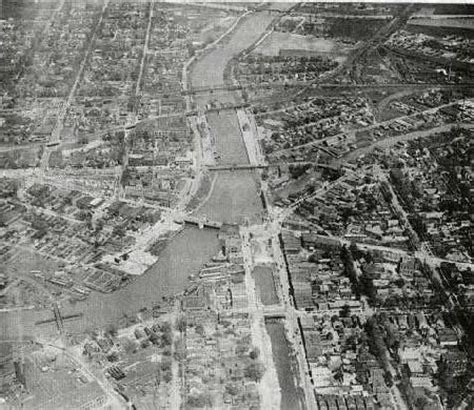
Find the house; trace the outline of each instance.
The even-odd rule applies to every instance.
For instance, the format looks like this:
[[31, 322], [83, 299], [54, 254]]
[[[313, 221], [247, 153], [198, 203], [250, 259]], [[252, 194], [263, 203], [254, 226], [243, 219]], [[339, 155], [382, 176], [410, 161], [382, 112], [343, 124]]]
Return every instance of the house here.
[[424, 372], [422, 364], [418, 361], [410, 361], [406, 363], [409, 371], [410, 376], [416, 377], [423, 376], [424, 374]]
[[458, 350], [449, 350], [441, 356], [441, 363], [445, 368], [448, 374], [450, 374], [454, 376], [458, 376], [463, 374], [467, 371], [469, 360], [467, 355], [465, 352]]
[[458, 338], [456, 332], [452, 329], [447, 328], [443, 328], [438, 330], [438, 336], [439, 342], [441, 346], [457, 346], [458, 342]]
[[205, 309], [206, 305], [206, 300], [204, 296], [202, 295], [188, 295], [183, 298], [183, 309], [186, 310], [201, 310]]

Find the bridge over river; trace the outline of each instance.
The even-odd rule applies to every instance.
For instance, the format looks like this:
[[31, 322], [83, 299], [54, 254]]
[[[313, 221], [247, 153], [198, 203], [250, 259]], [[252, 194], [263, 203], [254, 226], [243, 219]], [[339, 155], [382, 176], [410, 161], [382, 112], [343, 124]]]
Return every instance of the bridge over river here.
[[[170, 296], [183, 292], [187, 287], [189, 274], [197, 274], [202, 266], [218, 253], [220, 248], [216, 229], [199, 229], [189, 226], [175, 236], [161, 254], [157, 263], [127, 286], [109, 294], [104, 294], [93, 291], [86, 300], [73, 304], [62, 303], [59, 307], [63, 318], [74, 317], [75, 320], [59, 321], [59, 326], [69, 333], [82, 332], [88, 329], [103, 328], [112, 323], [118, 323], [125, 315], [129, 316], [134, 314], [144, 307], [150, 307], [160, 303], [162, 297]], [[246, 172], [232, 173], [222, 173], [217, 176], [208, 200], [189, 221], [204, 221], [208, 224], [216, 225], [224, 222], [239, 223], [248, 220], [260, 220], [263, 210], [258, 190], [258, 183], [252, 169]], [[216, 47], [196, 62], [188, 76], [192, 88], [209, 88], [225, 86], [224, 73], [227, 64], [233, 57], [249, 47], [259, 39], [276, 16], [262, 10], [247, 15], [229, 35], [225, 47]], [[209, 125], [217, 140], [217, 153], [225, 160], [217, 165], [224, 165], [234, 162], [241, 164], [249, 162], [234, 109], [219, 114], [211, 112], [209, 116]], [[18, 337], [36, 336], [50, 327], [54, 329], [55, 318], [49, 308], [41, 310], [20, 310], [0, 312], [0, 331], [5, 339], [14, 339]], [[211, 100], [216, 100], [221, 104], [236, 104], [233, 92], [211, 94], [205, 93], [194, 96], [198, 109], [202, 112]], [[37, 326], [36, 322], [47, 323], [52, 319], [52, 326]], [[228, 157], [238, 157], [237, 161], [224, 162]]]
[[[218, 253], [220, 246], [216, 229], [197, 229], [193, 227], [187, 227], [172, 238], [153, 266], [127, 286], [109, 294], [92, 292], [86, 301], [64, 306], [56, 306], [53, 318], [59, 330], [73, 333], [98, 328], [105, 329], [110, 323], [121, 324], [124, 317], [131, 317], [144, 307], [150, 308], [161, 302], [162, 298], [182, 293], [189, 286], [188, 277], [192, 274], [197, 274], [202, 266]], [[265, 214], [259, 192], [259, 182], [255, 169], [242, 169], [241, 172], [218, 172], [207, 198], [195, 215], [183, 217], [183, 222], [193, 225], [217, 227], [223, 223], [261, 222]], [[229, 35], [224, 47], [216, 47], [196, 62], [189, 74], [191, 89], [210, 89], [225, 86], [224, 72], [231, 59], [257, 42], [264, 34], [274, 18], [291, 5], [282, 3], [271, 7], [270, 12], [263, 9], [246, 15]], [[235, 163], [250, 167], [249, 157], [241, 133], [236, 110], [227, 110], [219, 113], [215, 112], [207, 113], [208, 124], [216, 142], [216, 150], [220, 160], [217, 166], [231, 166]], [[296, 386], [289, 389], [293, 375], [290, 352], [283, 325], [279, 323], [266, 323], [272, 346], [272, 354], [278, 375], [278, 381], [282, 390], [281, 398], [282, 408], [300, 408]], [[21, 333], [31, 333], [35, 335], [40, 329], [34, 323], [52, 319], [51, 310], [9, 315], [0, 319], [0, 331], [7, 337]], [[203, 112], [212, 100], [223, 106], [236, 103], [235, 92], [198, 93], [193, 96], [198, 111]], [[265, 317], [281, 319], [284, 312], [279, 308], [265, 311]], [[73, 321], [63, 321], [68, 317], [78, 317]], [[82, 316], [74, 316], [80, 312]]]

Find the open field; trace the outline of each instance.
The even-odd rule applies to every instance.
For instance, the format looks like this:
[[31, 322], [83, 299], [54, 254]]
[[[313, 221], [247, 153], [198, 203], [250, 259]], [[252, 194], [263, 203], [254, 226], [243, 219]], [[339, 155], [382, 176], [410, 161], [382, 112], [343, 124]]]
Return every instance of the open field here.
[[283, 50], [301, 51], [302, 55], [318, 55], [330, 58], [342, 63], [353, 48], [345, 46], [337, 41], [311, 36], [305, 36], [297, 34], [278, 32], [273, 32], [258, 46], [254, 52], [269, 56], [277, 56]]
[[228, 29], [235, 21], [236, 17], [227, 16], [223, 18], [219, 18], [212, 22], [203, 29], [199, 34], [199, 40], [205, 43], [210, 43], [214, 41]]

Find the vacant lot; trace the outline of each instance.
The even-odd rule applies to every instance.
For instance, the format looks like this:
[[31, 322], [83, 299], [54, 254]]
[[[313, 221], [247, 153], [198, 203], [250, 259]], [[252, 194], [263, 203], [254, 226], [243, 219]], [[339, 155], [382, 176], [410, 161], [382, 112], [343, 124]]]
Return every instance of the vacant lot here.
[[302, 55], [320, 55], [340, 62], [344, 61], [351, 49], [336, 41], [312, 36], [307, 36], [296, 34], [278, 32], [274, 32], [265, 39], [255, 51], [256, 52], [268, 56], [278, 56], [281, 50], [291, 50], [293, 51], [300, 50]]

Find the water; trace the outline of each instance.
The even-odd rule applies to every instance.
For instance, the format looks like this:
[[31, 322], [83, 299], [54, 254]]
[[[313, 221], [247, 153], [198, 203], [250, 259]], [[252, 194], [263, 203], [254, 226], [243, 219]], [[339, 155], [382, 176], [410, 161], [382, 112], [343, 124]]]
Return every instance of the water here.
[[[231, 36], [226, 38], [223, 43], [219, 44], [207, 54], [198, 61], [192, 69], [191, 80], [193, 87], [206, 87], [224, 84], [224, 71], [229, 61], [234, 57], [257, 41], [271, 22], [276, 17], [265, 12], [261, 12], [252, 14], [239, 23], [237, 29], [232, 32]], [[224, 102], [229, 102], [233, 101], [233, 97], [232, 93], [227, 93]], [[209, 95], [208, 100], [219, 99], [219, 97]]]
[[[84, 301], [61, 306], [61, 314], [66, 315], [83, 313], [82, 319], [66, 322], [65, 327], [68, 332], [75, 333], [98, 328], [103, 328], [112, 323], [116, 324], [124, 315], [132, 316], [144, 307], [151, 307], [162, 302], [163, 297], [175, 295], [185, 290], [189, 283], [188, 275], [198, 273], [199, 269], [219, 252], [219, 241], [217, 237], [217, 230], [209, 229], [200, 230], [196, 227], [187, 227], [173, 238], [161, 254], [158, 261], [146, 272], [129, 285], [110, 294], [105, 294], [94, 292]], [[26, 311], [12, 312], [8, 314], [0, 313], [0, 330], [3, 336], [15, 338], [24, 335], [36, 335], [40, 332], [56, 332], [53, 326], [44, 326], [40, 328], [34, 326], [35, 321], [47, 319], [53, 317], [52, 309], [42, 311]]]
[[[220, 172], [209, 199], [199, 210], [197, 214], [213, 220], [218, 220], [230, 223], [261, 223], [264, 212], [259, 195], [258, 181], [254, 171], [241, 170], [230, 172]], [[190, 78], [193, 87], [210, 87], [224, 84], [224, 76], [225, 68], [232, 58], [250, 46], [259, 39], [274, 17], [265, 12], [252, 14], [241, 21], [235, 31], [224, 42], [213, 49], [201, 58], [192, 68]], [[249, 162], [247, 153], [240, 130], [235, 111], [224, 111], [208, 115], [208, 121], [216, 142], [216, 149], [219, 156], [218, 163], [223, 164], [245, 164]], [[211, 94], [202, 94], [195, 98], [197, 105], [203, 109], [211, 100], [217, 100], [222, 103], [235, 102], [234, 93], [226, 92], [218, 92]]]
[[64, 314], [80, 311], [84, 313], [84, 320], [75, 323], [75, 327], [102, 327], [127, 315], [132, 315], [144, 307], [150, 307], [161, 302], [163, 297], [172, 296], [185, 290], [189, 283], [188, 278], [190, 274], [196, 274], [202, 266], [219, 252], [219, 241], [217, 237], [217, 230], [188, 227], [173, 238], [161, 254], [158, 261], [146, 272], [129, 285], [110, 294], [94, 293], [86, 300], [68, 309], [64, 309]]
[[301, 399], [295, 381], [293, 367], [296, 365], [290, 355], [291, 353], [288, 341], [285, 335], [285, 329], [281, 320], [268, 320], [266, 323], [266, 328], [271, 340], [273, 357], [281, 390], [281, 410], [298, 410], [302, 409]]
[[[92, 293], [87, 300], [74, 305], [61, 307], [63, 314], [83, 313], [82, 319], [68, 323], [68, 330], [77, 331], [104, 326], [117, 321], [125, 315], [133, 315], [143, 307], [149, 307], [160, 302], [164, 296], [169, 296], [181, 292], [187, 287], [189, 274], [198, 272], [199, 268], [218, 252], [217, 230], [199, 230], [195, 228], [187, 228], [172, 239], [156, 264], [131, 284], [111, 294]], [[246, 221], [259, 222], [264, 214], [258, 192], [258, 183], [254, 171], [221, 172], [209, 199], [199, 211], [210, 219], [220, 221], [242, 223]], [[275, 16], [262, 12], [248, 16], [231, 35], [225, 45], [218, 46], [197, 62], [189, 76], [193, 86], [209, 86], [222, 84], [225, 67], [232, 57], [248, 47], [262, 35], [268, 25]], [[231, 112], [228, 117], [213, 117], [211, 126], [216, 133], [218, 154], [224, 158], [235, 158], [244, 162], [248, 161], [235, 113]], [[52, 312], [48, 310], [35, 312], [18, 312], [6, 314], [0, 313], [0, 329], [4, 335], [15, 337], [22, 333], [35, 333], [34, 321], [52, 317]], [[232, 101], [232, 93], [224, 93], [199, 99], [199, 104], [205, 104], [207, 99], [217, 99], [223, 102]]]

